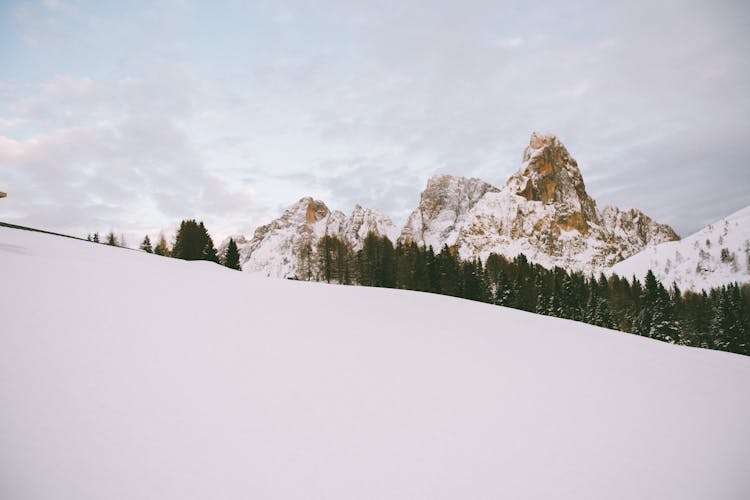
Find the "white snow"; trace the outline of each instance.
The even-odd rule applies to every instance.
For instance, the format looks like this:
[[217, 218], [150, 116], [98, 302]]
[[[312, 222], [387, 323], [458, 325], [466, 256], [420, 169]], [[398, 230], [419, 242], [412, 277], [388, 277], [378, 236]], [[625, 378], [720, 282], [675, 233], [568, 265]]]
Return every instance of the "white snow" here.
[[[734, 282], [745, 283], [750, 281], [750, 205], [722, 219], [679, 241], [662, 243], [646, 249], [612, 267], [611, 272], [626, 277], [635, 276], [642, 279], [651, 268], [655, 276], [667, 286], [674, 282], [683, 290], [699, 290], [722, 286]], [[725, 250], [725, 257], [722, 261], [722, 250]]]
[[586, 325], [458, 299], [412, 292], [264, 279], [201, 262], [185, 262], [112, 247], [0, 227], [0, 499], [290, 499], [415, 498], [434, 499], [504, 498], [513, 499], [750, 499], [750, 390], [750, 358], [662, 343]]

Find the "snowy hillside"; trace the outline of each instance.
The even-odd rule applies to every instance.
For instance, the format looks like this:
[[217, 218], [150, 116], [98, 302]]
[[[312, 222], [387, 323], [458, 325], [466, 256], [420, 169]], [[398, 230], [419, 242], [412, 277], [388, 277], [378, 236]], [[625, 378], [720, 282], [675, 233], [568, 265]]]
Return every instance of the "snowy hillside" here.
[[517, 499], [750, 499], [750, 391], [750, 357], [676, 346], [591, 326], [443, 296], [393, 290], [264, 279], [204, 262], [189, 262], [35, 233], [0, 227], [0, 499], [290, 499], [415, 498], [434, 499], [500, 498]]
[[612, 268], [612, 272], [627, 277], [635, 275], [642, 279], [650, 268], [659, 280], [668, 285], [675, 281], [682, 290], [696, 290], [712, 288], [735, 282], [750, 282], [750, 205], [680, 241], [663, 243], [645, 250], [619, 263]]

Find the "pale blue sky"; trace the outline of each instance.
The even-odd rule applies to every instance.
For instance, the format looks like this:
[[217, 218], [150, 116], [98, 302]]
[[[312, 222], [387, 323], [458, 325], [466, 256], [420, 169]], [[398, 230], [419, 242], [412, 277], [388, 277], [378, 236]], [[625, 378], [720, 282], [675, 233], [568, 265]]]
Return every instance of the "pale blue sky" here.
[[436, 172], [479, 177], [499, 186], [520, 166], [520, 157], [532, 130], [556, 133], [579, 162], [590, 194], [603, 206], [637, 207], [684, 235], [750, 203], [748, 117], [750, 113], [750, 9], [745, 2], [699, 1], [573, 2], [241, 2], [85, 2], [80, 1], [0, 2], [0, 188], [10, 195], [0, 202], [0, 220], [79, 234], [110, 229], [127, 234], [132, 245], [144, 234], [172, 229], [182, 218], [202, 218], [217, 239], [236, 231], [247, 234], [304, 195], [313, 195], [348, 213], [357, 202], [383, 210], [400, 223], [415, 205], [428, 177]]

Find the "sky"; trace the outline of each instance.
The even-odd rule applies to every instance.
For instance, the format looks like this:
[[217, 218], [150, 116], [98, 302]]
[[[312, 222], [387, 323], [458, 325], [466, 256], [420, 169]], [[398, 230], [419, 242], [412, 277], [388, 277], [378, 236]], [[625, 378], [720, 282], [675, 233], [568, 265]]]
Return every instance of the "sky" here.
[[356, 203], [386, 212], [400, 225], [415, 207], [428, 178], [438, 173], [478, 177], [500, 187], [520, 166], [522, 153], [532, 131], [556, 134], [578, 162], [589, 193], [600, 206], [637, 207], [658, 221], [670, 224], [683, 236], [750, 204], [750, 3], [741, 1], [505, 2], [501, 1], [421, 2], [285, 1], [147, 1], [119, 2], [54, 0], [21, 2], [0, 1], [0, 189], [9, 195], [0, 201], [0, 220], [78, 235], [115, 231], [135, 247], [145, 234], [172, 234], [183, 218], [203, 220], [217, 242], [231, 234], [249, 234], [303, 196], [313, 196], [348, 214]]

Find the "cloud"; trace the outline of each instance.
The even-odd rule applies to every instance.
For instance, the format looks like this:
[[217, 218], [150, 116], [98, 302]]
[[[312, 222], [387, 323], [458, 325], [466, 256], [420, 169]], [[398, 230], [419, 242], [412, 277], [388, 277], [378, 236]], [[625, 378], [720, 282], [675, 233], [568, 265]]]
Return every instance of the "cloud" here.
[[492, 41], [495, 45], [501, 48], [506, 49], [510, 49], [514, 48], [519, 47], [523, 44], [523, 38], [519, 37], [495, 37]]
[[71, 227], [92, 224], [77, 207], [112, 205], [101, 217], [115, 217], [116, 224], [157, 225], [181, 216], [210, 217], [218, 232], [236, 232], [277, 214], [279, 207], [309, 193], [323, 198], [331, 207], [349, 210], [357, 201], [400, 217], [416, 204], [427, 177], [436, 172], [480, 177], [500, 185], [519, 167], [521, 154], [532, 129], [556, 133], [579, 161], [590, 192], [600, 203], [639, 207], [685, 234], [746, 204], [750, 173], [746, 168], [750, 77], [749, 7], [741, 2], [645, 2], [618, 4], [530, 3], [486, 1], [421, 3], [408, 1], [380, 6], [331, 0], [320, 2], [222, 4], [210, 9], [190, 2], [165, 2], [127, 7], [26, 4], [12, 8], [11, 37], [27, 40], [12, 57], [45, 68], [41, 79], [0, 77], [0, 152], [13, 159], [11, 180], [43, 191], [28, 191], [36, 201], [13, 212], [33, 220], [70, 201]]
[[[42, 83], [35, 94], [11, 103], [8, 107], [24, 118], [49, 131], [36, 133], [21, 141], [0, 134], [0, 164], [8, 174], [9, 208], [18, 222], [32, 224], [53, 223], [55, 228], [63, 228], [77, 234], [112, 228], [130, 232], [152, 231], [186, 217], [225, 220], [240, 211], [243, 218], [254, 206], [252, 190], [231, 188], [207, 168], [180, 122], [189, 112], [190, 106], [179, 104], [184, 97], [176, 91], [160, 101], [154, 89], [159, 87], [153, 80], [138, 82], [130, 80], [120, 82], [103, 93], [91, 78], [74, 78], [65, 76]], [[76, 97], [74, 114], [59, 116], [51, 112], [71, 104], [71, 96]], [[68, 127], [60, 125], [71, 120], [81, 124]], [[96, 120], [104, 108], [107, 121]]]

